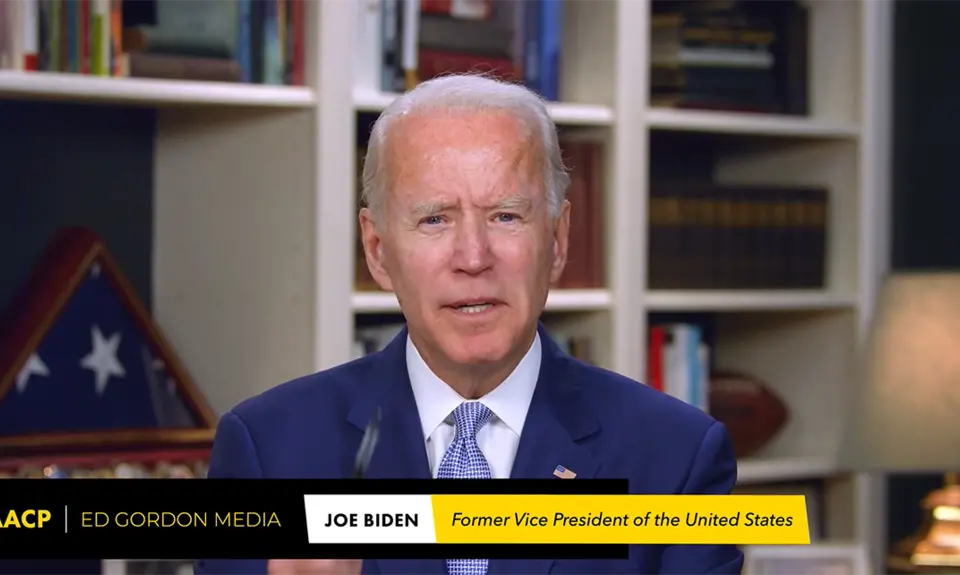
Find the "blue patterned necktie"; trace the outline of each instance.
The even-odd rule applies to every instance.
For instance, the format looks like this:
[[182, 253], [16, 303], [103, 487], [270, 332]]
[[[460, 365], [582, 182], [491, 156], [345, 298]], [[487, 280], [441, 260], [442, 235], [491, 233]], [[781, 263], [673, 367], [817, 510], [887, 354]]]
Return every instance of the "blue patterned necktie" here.
[[[491, 479], [492, 475], [489, 465], [476, 441], [476, 434], [493, 416], [492, 411], [480, 402], [464, 402], [453, 411], [455, 426], [455, 437], [445, 454], [439, 466], [437, 478]], [[447, 559], [447, 568], [449, 575], [486, 575], [488, 559]]]

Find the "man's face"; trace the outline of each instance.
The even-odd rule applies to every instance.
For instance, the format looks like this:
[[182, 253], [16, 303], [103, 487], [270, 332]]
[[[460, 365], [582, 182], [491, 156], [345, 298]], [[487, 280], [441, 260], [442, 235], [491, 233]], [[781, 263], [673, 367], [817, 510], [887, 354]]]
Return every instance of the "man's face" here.
[[565, 201], [559, 218], [551, 218], [540, 175], [542, 162], [534, 142], [522, 132], [520, 123], [505, 112], [487, 111], [456, 114], [422, 113], [404, 117], [392, 126], [386, 158], [388, 188], [382, 213], [375, 229], [368, 210], [360, 214], [364, 245], [372, 274], [383, 289], [396, 292], [413, 339], [424, 358], [447, 364], [480, 366], [517, 359], [525, 353], [545, 302], [550, 284], [560, 278], [566, 259], [569, 209]]

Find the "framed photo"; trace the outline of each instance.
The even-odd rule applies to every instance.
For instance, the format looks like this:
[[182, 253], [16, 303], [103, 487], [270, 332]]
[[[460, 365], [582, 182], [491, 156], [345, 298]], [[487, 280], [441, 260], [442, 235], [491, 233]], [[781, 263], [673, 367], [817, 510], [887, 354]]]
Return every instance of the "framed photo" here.
[[747, 546], [743, 549], [745, 557], [743, 575], [863, 575], [871, 572], [867, 550], [862, 544], [841, 544], [815, 543], [810, 545], [767, 545]]

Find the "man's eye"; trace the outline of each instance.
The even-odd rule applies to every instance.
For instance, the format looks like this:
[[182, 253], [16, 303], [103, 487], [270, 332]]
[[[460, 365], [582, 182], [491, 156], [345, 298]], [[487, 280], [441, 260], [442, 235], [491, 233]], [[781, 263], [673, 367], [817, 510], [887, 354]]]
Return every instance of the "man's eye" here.
[[434, 225], [438, 224], [442, 222], [442, 218], [439, 216], [430, 216], [423, 219], [421, 222], [430, 225]]
[[505, 213], [501, 213], [496, 216], [497, 220], [504, 223], [509, 223], [514, 221], [518, 218], [515, 214]]

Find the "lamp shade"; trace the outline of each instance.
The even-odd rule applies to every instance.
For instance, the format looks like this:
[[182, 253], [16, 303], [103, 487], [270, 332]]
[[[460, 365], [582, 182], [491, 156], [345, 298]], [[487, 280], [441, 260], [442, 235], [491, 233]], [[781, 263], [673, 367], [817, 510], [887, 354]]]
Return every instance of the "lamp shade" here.
[[841, 453], [842, 462], [858, 470], [879, 470], [941, 473], [960, 470], [960, 273], [917, 272], [892, 274], [885, 279], [880, 292], [872, 326], [847, 415], [847, 433]]

